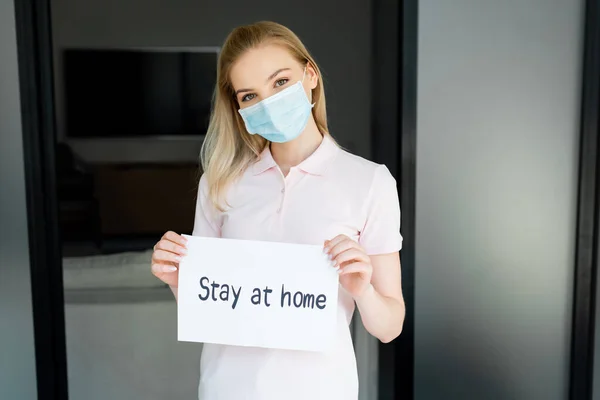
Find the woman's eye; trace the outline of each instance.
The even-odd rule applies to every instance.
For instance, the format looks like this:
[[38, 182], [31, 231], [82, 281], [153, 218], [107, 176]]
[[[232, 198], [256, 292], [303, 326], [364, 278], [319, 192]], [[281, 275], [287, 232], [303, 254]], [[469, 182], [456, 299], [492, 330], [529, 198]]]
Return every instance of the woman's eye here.
[[275, 86], [275, 87], [279, 87], [285, 85], [289, 80], [285, 78], [284, 79], [280, 79], [276, 81]]
[[248, 94], [244, 96], [243, 96], [241, 100], [243, 102], [249, 101], [255, 98], [257, 96], [254, 94]]

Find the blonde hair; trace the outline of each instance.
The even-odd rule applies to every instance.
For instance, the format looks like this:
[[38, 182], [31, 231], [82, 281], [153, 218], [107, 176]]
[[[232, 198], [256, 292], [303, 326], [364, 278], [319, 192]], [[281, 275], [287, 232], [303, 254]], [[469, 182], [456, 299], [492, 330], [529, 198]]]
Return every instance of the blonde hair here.
[[222, 46], [217, 65], [217, 80], [213, 100], [212, 111], [208, 129], [201, 151], [201, 162], [208, 188], [208, 198], [218, 210], [223, 211], [224, 193], [231, 183], [240, 176], [249, 165], [256, 161], [268, 144], [267, 140], [258, 135], [249, 134], [241, 117], [238, 112], [238, 105], [230, 79], [231, 68], [241, 55], [249, 50], [267, 44], [276, 44], [284, 46], [300, 64], [310, 63], [318, 75], [318, 84], [312, 92], [312, 100], [315, 104], [312, 111], [316, 124], [321, 133], [328, 134], [325, 97], [321, 73], [315, 61], [297, 36], [290, 29], [273, 22], [263, 21], [254, 24], [238, 27], [231, 32]]

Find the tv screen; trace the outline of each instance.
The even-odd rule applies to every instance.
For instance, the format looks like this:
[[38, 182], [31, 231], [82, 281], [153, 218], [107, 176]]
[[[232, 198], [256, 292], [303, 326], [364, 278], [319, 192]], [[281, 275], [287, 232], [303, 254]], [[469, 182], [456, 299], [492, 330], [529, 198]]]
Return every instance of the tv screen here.
[[217, 51], [131, 50], [68, 49], [63, 52], [66, 136], [74, 138], [96, 138], [176, 136], [202, 135], [206, 133], [210, 114], [212, 96], [216, 80]]

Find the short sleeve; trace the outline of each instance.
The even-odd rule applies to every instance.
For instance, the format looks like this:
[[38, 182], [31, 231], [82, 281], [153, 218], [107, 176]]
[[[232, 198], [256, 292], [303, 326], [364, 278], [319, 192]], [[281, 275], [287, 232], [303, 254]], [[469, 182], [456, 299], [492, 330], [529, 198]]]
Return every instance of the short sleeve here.
[[402, 249], [402, 237], [400, 233], [400, 225], [401, 215], [396, 181], [389, 171], [383, 164], [376, 169], [365, 205], [365, 212], [366, 218], [364, 227], [359, 236], [359, 242], [368, 255], [372, 255], [393, 253]]
[[200, 179], [196, 203], [195, 218], [192, 236], [212, 237], [221, 237], [221, 213], [212, 203], [208, 198], [208, 186], [204, 174]]

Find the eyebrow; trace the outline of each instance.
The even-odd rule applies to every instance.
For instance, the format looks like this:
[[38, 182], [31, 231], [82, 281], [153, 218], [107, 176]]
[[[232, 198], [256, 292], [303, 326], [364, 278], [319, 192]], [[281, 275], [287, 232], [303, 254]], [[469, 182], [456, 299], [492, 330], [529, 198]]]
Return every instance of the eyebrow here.
[[[266, 79], [266, 81], [267, 83], [277, 76], [279, 74], [284, 71], [291, 70], [291, 68], [281, 68], [277, 70]], [[236, 97], [239, 93], [250, 92], [253, 90], [251, 89], [240, 89], [235, 92]]]

